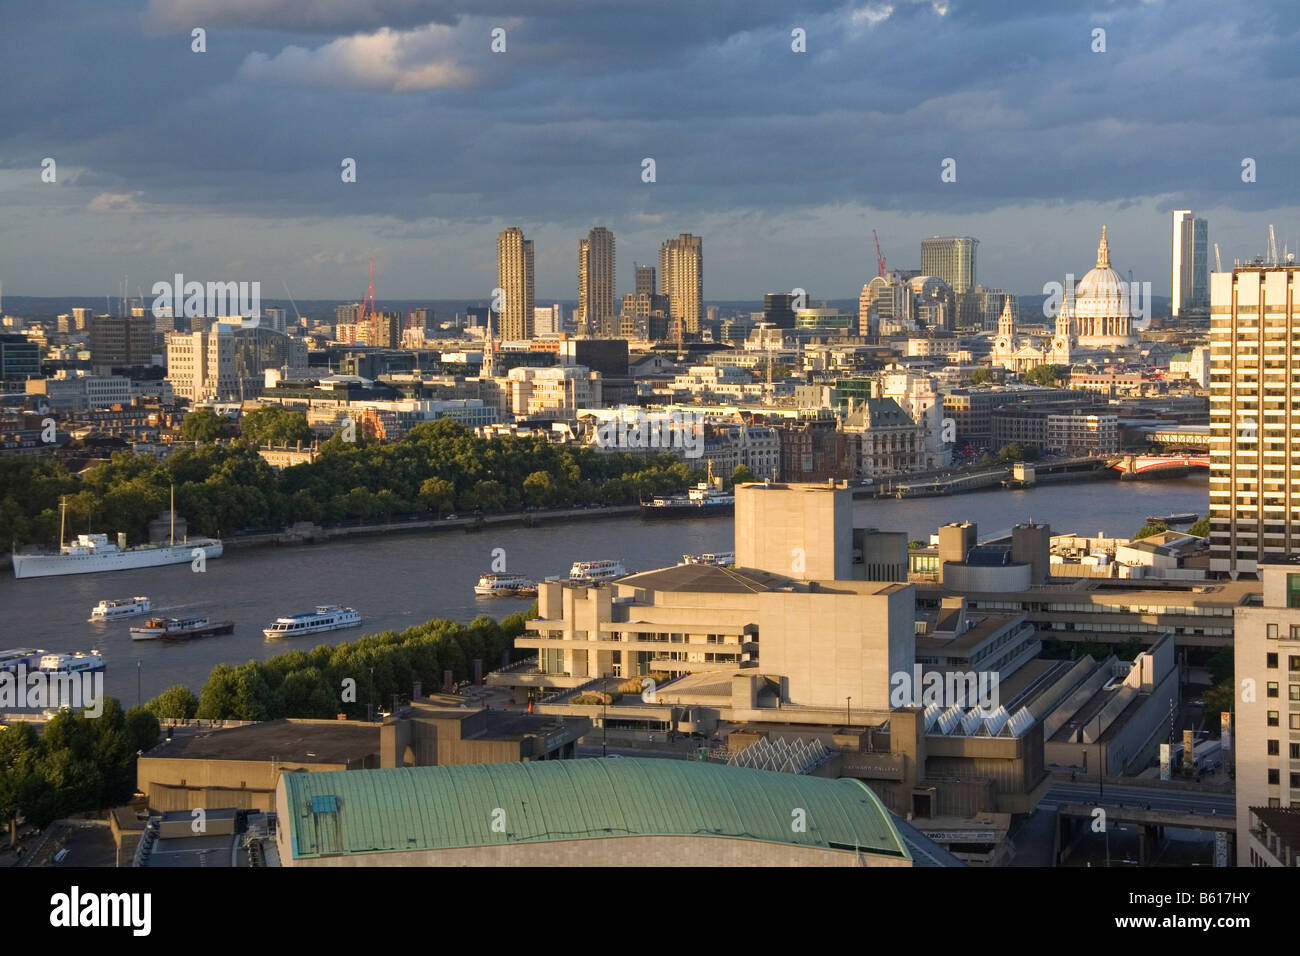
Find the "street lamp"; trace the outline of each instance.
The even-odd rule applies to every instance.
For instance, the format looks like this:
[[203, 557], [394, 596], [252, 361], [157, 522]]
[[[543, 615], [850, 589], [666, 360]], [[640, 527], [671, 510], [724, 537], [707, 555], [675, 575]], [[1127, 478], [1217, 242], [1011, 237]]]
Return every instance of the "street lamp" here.
[[[602, 757], [607, 757], [607, 711], [608, 695], [602, 690]], [[602, 687], [604, 686], [603, 681], [606, 675], [602, 675]]]

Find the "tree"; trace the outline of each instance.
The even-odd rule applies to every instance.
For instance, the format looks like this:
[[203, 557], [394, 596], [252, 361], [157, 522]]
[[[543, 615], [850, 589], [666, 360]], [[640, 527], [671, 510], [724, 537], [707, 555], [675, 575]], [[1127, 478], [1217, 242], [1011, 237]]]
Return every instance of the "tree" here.
[[163, 691], [160, 695], [145, 703], [144, 708], [159, 719], [193, 719], [198, 709], [199, 701], [186, 685], [175, 685]]
[[992, 371], [986, 368], [977, 368], [971, 372], [969, 378], [971, 385], [982, 385], [991, 383], [994, 379]]
[[739, 484], [756, 482], [760, 479], [744, 464], [739, 464], [734, 468], [731, 478], [731, 482], [733, 486]]
[[999, 449], [997, 458], [1005, 462], [1030, 461], [1039, 457], [1040, 452], [1036, 449], [1018, 442], [1012, 442]]
[[555, 501], [558, 490], [554, 479], [548, 471], [534, 471], [524, 480], [523, 487], [524, 495], [529, 504], [540, 507], [545, 507], [550, 505]]
[[240, 421], [241, 439], [255, 446], [292, 444], [298, 441], [309, 442], [313, 436], [304, 414], [274, 405], [264, 405], [243, 415]]
[[1143, 525], [1133, 536], [1132, 540], [1137, 540], [1170, 531], [1168, 525], [1163, 522], [1155, 522]]
[[228, 423], [226, 419], [209, 409], [197, 409], [186, 413], [181, 424], [181, 436], [185, 441], [212, 442], [225, 436], [228, 431]]
[[506, 489], [500, 482], [493, 479], [488, 479], [475, 483], [472, 499], [476, 507], [484, 511], [498, 511], [504, 509], [506, 496]]
[[1208, 537], [1210, 530], [1209, 515], [1206, 516], [1193, 523], [1188, 530], [1189, 534], [1200, 537]]
[[1030, 369], [1023, 373], [1021, 377], [1023, 382], [1044, 387], [1056, 387], [1060, 384], [1061, 376], [1061, 370], [1059, 366], [1048, 364], [1043, 364]]

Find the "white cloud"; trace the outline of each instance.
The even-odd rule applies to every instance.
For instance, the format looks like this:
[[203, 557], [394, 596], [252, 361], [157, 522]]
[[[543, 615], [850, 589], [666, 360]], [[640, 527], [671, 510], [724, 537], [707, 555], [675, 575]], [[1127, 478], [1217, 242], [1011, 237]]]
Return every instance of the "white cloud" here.
[[[457, 61], [457, 53], [465, 47], [471, 27], [467, 20], [456, 28], [431, 24], [408, 31], [397, 31], [385, 28], [373, 33], [341, 38], [313, 50], [291, 45], [274, 56], [256, 52], [248, 55], [239, 69], [240, 78], [248, 81], [315, 88], [356, 89], [390, 92], [402, 92], [469, 87], [475, 82], [477, 74]], [[487, 51], [490, 27], [475, 26], [474, 31]]]
[[888, 19], [893, 14], [894, 8], [892, 4], [873, 3], [851, 12], [850, 19], [854, 25], [872, 27]]
[[97, 213], [132, 213], [140, 211], [141, 205], [136, 201], [136, 197], [140, 196], [141, 192], [123, 193], [106, 193], [97, 194], [89, 203], [87, 207], [89, 211]]

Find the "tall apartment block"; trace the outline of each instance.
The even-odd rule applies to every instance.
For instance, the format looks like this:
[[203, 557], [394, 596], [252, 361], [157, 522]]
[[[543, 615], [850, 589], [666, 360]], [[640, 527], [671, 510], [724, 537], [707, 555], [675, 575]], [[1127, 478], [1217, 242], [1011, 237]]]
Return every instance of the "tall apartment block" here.
[[945, 281], [953, 290], [956, 295], [961, 295], [976, 287], [976, 254], [978, 240], [971, 237], [935, 237], [921, 241], [921, 274], [927, 276], [935, 276]]
[[666, 295], [669, 301], [670, 317], [686, 333], [698, 333], [703, 315], [702, 290], [703, 285], [702, 238], [688, 234], [680, 234], [678, 238], [668, 240], [661, 246], [659, 276], [662, 294]]
[[1280, 865], [1266, 830], [1259, 825], [1270, 815], [1251, 813], [1259, 808], [1300, 808], [1300, 561], [1262, 564], [1263, 598], [1262, 607], [1237, 607], [1234, 616], [1235, 722], [1232, 744], [1235, 768], [1238, 866]]
[[498, 235], [498, 285], [504, 292], [498, 330], [503, 341], [532, 339], [534, 311], [534, 249], [532, 240], [526, 240], [518, 227], [510, 227]]
[[589, 335], [607, 337], [618, 333], [614, 301], [615, 247], [614, 235], [606, 227], [596, 227], [591, 230], [587, 238], [579, 241], [579, 279], [578, 320], [580, 328], [585, 328]]
[[1175, 210], [1172, 215], [1173, 225], [1172, 240], [1171, 313], [1175, 318], [1190, 310], [1203, 310], [1209, 305], [1208, 222], [1202, 218], [1195, 218], [1190, 210]]
[[1300, 267], [1255, 264], [1211, 275], [1211, 361], [1210, 570], [1231, 575], [1255, 574], [1260, 561], [1284, 559], [1300, 549], [1300, 394]]

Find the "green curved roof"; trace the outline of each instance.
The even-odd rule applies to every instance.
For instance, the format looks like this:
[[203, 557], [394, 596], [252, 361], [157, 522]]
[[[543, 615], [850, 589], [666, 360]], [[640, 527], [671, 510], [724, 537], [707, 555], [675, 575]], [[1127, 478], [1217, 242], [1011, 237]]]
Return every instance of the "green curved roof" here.
[[[829, 779], [682, 760], [589, 758], [552, 761], [283, 774], [287, 805], [278, 808], [280, 827], [288, 827], [294, 859], [357, 853], [461, 848], [625, 836], [700, 835], [847, 850], [911, 859], [885, 808], [867, 786], [854, 779]], [[796, 809], [805, 810], [806, 831], [795, 832]], [[504, 810], [504, 826], [493, 830], [494, 810]]]

